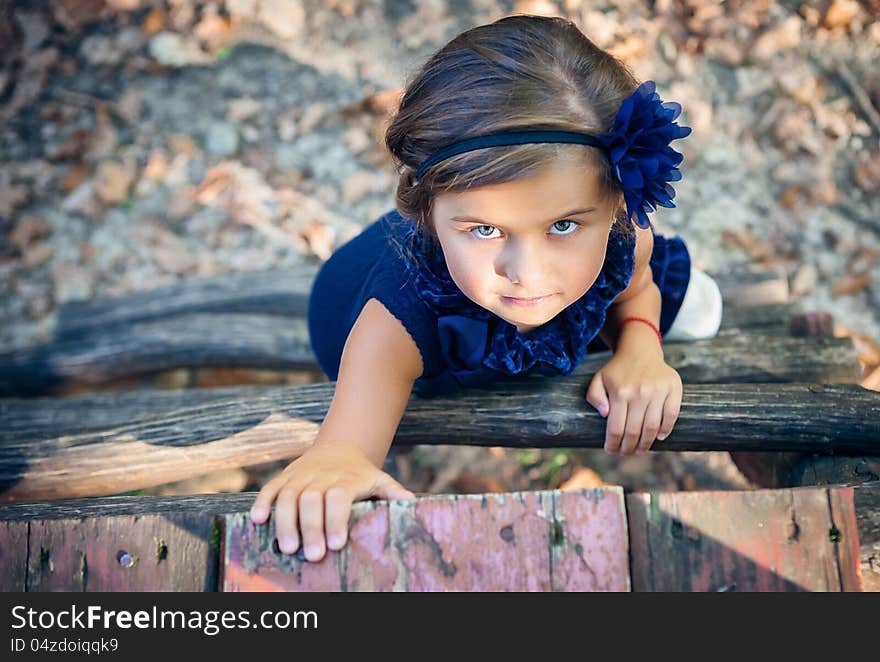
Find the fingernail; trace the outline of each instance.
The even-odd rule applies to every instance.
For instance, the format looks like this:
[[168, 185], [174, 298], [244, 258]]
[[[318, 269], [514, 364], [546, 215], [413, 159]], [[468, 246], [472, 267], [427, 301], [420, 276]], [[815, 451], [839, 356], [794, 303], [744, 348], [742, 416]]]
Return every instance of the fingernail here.
[[291, 554], [296, 551], [298, 541], [294, 538], [289, 536], [279, 540], [279, 547], [283, 553], [287, 554]]
[[663, 440], [669, 436], [665, 433], [659, 433], [657, 437], [658, 440]]
[[635, 454], [640, 455], [644, 455], [647, 451], [639, 449], [641, 450], [635, 450]]
[[340, 549], [343, 545], [345, 540], [343, 536], [336, 534], [331, 534], [328, 538], [328, 546], [334, 549]]
[[306, 558], [310, 561], [315, 561], [319, 559], [323, 553], [323, 549], [321, 545], [313, 544], [306, 547], [305, 552]]

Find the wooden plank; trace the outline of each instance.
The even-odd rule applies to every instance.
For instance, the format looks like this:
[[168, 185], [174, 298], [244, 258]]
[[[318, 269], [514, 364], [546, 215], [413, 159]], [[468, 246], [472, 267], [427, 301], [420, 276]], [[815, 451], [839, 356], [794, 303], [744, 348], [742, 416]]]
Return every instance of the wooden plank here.
[[[5, 527], [4, 545], [0, 545], [0, 563], [5, 590], [24, 591], [27, 554], [27, 527], [29, 521], [79, 520], [126, 516], [130, 517], [150, 515], [168, 517], [172, 515], [200, 516], [209, 521], [218, 514], [238, 514], [241, 524], [248, 523], [245, 514], [257, 494], [247, 493], [161, 497], [157, 496], [118, 496], [60, 500], [52, 502], [25, 502], [0, 505], [0, 521]], [[384, 557], [369, 554], [370, 550], [385, 548], [380, 541], [389, 541], [385, 501], [355, 504], [355, 513], [371, 508], [375, 521], [356, 522], [353, 540], [345, 549], [360, 549], [346, 561], [348, 590], [387, 590], [395, 584], [397, 569], [393, 564], [378, 565]], [[880, 591], [880, 483], [874, 482], [852, 487], [858, 533], [862, 590]], [[633, 560], [633, 587], [643, 591], [645, 583], [654, 584], [644, 558], [650, 557], [648, 543], [650, 495], [637, 494], [626, 496], [629, 542]], [[563, 555], [553, 546], [553, 581], [557, 583], [565, 571], [564, 564], [577, 556], [573, 533], [560, 527], [566, 545]], [[556, 518], [563, 528], [570, 519], [563, 504], [568, 493], [555, 493], [554, 511], [562, 515]], [[852, 542], [852, 534], [843, 535], [853, 522], [846, 523], [847, 499], [841, 508], [834, 504], [835, 512], [843, 512], [844, 528], [837, 527], [843, 541]], [[744, 494], [781, 493], [790, 490], [761, 490]], [[843, 570], [852, 567], [845, 555], [852, 548], [845, 548]], [[698, 492], [696, 498], [707, 500], [712, 493]], [[729, 590], [745, 590], [728, 584], [719, 584]], [[586, 557], [591, 566], [596, 564], [597, 551], [592, 558]], [[643, 500], [642, 506], [633, 507], [633, 500]], [[849, 582], [852, 575], [843, 572], [844, 581]], [[789, 502], [784, 502], [785, 512], [790, 515]], [[735, 495], [745, 493], [732, 491], [724, 494]], [[656, 559], [659, 547], [652, 550]], [[670, 564], [663, 562], [660, 569]]]
[[[261, 398], [218, 402], [178, 409], [154, 420], [135, 421], [100, 431], [4, 442], [0, 447], [0, 501], [52, 499], [110, 494], [173, 481], [212, 471], [297, 457], [312, 444], [332, 398], [334, 383], [269, 388]], [[670, 438], [654, 444], [654, 450], [743, 450], [880, 455], [880, 443], [875, 422], [880, 414], [880, 394], [853, 384], [686, 384], [679, 417]], [[603, 447], [607, 421], [584, 401], [586, 383], [578, 377], [505, 379], [487, 388], [466, 390], [449, 396], [427, 399], [412, 395], [393, 441], [399, 445], [438, 444], [525, 447]], [[450, 411], [466, 411], [479, 396], [483, 413], [480, 417], [450, 416]]]
[[432, 496], [415, 500], [354, 504], [350, 543], [340, 552], [329, 551], [322, 561], [312, 564], [294, 555], [281, 554], [272, 543], [275, 535], [272, 519], [265, 525], [253, 525], [245, 515], [226, 515], [223, 582], [224, 590], [345, 591], [476, 591], [627, 590], [629, 586], [626, 527], [621, 487], [611, 487], [590, 491], [562, 493], [548, 491], [499, 494]]
[[33, 520], [78, 519], [131, 515], [155, 515], [194, 514], [210, 516], [249, 510], [258, 492], [231, 493], [164, 496], [150, 495], [124, 495], [0, 504], [0, 521], [25, 522]]
[[310, 369], [315, 366], [315, 359], [309, 343], [305, 320], [247, 314], [192, 314], [163, 320], [139, 322], [128, 326], [96, 330], [90, 334], [0, 354], [0, 395], [37, 395], [74, 384], [99, 384], [110, 380], [184, 367], [240, 367], [283, 370]]
[[216, 591], [219, 535], [215, 533], [212, 542], [212, 518], [199, 515], [162, 515], [98, 517], [94, 518], [38, 520], [29, 523], [27, 591]]
[[629, 540], [623, 490], [595, 489], [593, 490], [554, 492], [554, 518], [560, 523], [551, 539], [552, 571], [553, 591], [629, 591], [631, 587], [629, 567]]
[[790, 291], [787, 275], [783, 266], [777, 266], [767, 268], [746, 264], [729, 267], [724, 273], [708, 272], [716, 281], [724, 301], [733, 301], [742, 306], [790, 302]]
[[[303, 264], [295, 269], [233, 272], [211, 277], [187, 278], [170, 285], [116, 297], [103, 297], [90, 300], [67, 302], [58, 307], [54, 324], [57, 339], [78, 337], [104, 328], [197, 313], [243, 313], [292, 317], [305, 317], [307, 313], [307, 298], [320, 264]], [[726, 302], [736, 305], [738, 297], [752, 305], [772, 304], [788, 301], [779, 294], [787, 281], [783, 272], [758, 268], [748, 264], [732, 266], [729, 271], [711, 274], [717, 282]]]
[[[814, 381], [824, 383], [859, 383], [860, 375], [857, 353], [850, 338], [806, 339], [734, 334], [706, 341], [666, 344], [664, 352], [667, 363], [678, 370], [684, 382], [690, 384], [710, 383]], [[53, 434], [66, 435], [152, 419], [179, 408], [216, 402], [249, 399], [272, 393], [268, 386], [243, 386], [239, 387], [163, 390], [139, 390], [130, 392], [90, 394], [59, 398], [0, 398], [0, 417], [5, 421], [0, 433], [0, 440], [24, 439]], [[588, 380], [608, 359], [608, 352], [587, 356], [573, 374]], [[757, 341], [764, 351], [756, 354], [753, 347]]]
[[631, 531], [631, 563], [634, 591], [825, 591], [858, 590], [858, 534], [855, 521], [852, 488], [796, 488], [789, 490], [758, 490], [751, 492], [692, 492], [627, 495], [627, 508]]
[[0, 592], [25, 592], [27, 573], [28, 525], [27, 521], [0, 521]]
[[306, 318], [308, 295], [319, 265], [301, 265], [298, 269], [288, 270], [245, 271], [200, 278], [186, 278], [170, 285], [116, 297], [103, 297], [90, 300], [68, 302], [58, 306], [55, 325], [57, 339], [81, 337], [114, 326], [127, 326], [139, 322], [152, 321], [199, 313], [268, 315]]
[[860, 568], [862, 591], [880, 592], [880, 482], [874, 482], [854, 487], [854, 500], [858, 525], [860, 546]]
[[[136, 322], [130, 325], [102, 327], [85, 334], [62, 338], [43, 344], [0, 353], [0, 396], [32, 396], [61, 391], [75, 385], [92, 385], [179, 368], [241, 368], [275, 370], [316, 370], [317, 364], [309, 340], [305, 319], [251, 314], [193, 314]], [[750, 330], [771, 337], [787, 336], [788, 317], [777, 318], [774, 326], [757, 326], [746, 329], [734, 325], [729, 318], [736, 311], [725, 311], [726, 317], [717, 339], [715, 352], [723, 362], [724, 343], [728, 338], [739, 339]], [[825, 360], [820, 356], [804, 363], [802, 368], [808, 371], [801, 379], [811, 379], [809, 370], [821, 370]]]
[[[827, 489], [826, 493], [828, 497], [829, 517], [831, 521], [831, 531], [829, 535], [831, 539], [836, 539], [834, 546], [840, 581], [840, 591], [857, 592], [862, 590], [860, 566], [860, 552], [859, 529], [856, 513], [853, 487]], [[844, 540], [844, 535], [855, 540]]]
[[[217, 278], [187, 280], [162, 288], [121, 297], [63, 304], [59, 311], [53, 341], [0, 354], [0, 396], [57, 394], [74, 386], [95, 385], [140, 375], [187, 367], [247, 368], [273, 370], [312, 370], [317, 367], [309, 342], [305, 320], [309, 288], [318, 267], [311, 265], [287, 274], [279, 271], [226, 274]], [[716, 275], [726, 306], [721, 332], [734, 332], [740, 323], [768, 325], [763, 330], [774, 335], [787, 335], [788, 309], [767, 307], [788, 305], [787, 281], [783, 273], [738, 268], [734, 272]], [[762, 306], [765, 310], [742, 313], [742, 307]]]

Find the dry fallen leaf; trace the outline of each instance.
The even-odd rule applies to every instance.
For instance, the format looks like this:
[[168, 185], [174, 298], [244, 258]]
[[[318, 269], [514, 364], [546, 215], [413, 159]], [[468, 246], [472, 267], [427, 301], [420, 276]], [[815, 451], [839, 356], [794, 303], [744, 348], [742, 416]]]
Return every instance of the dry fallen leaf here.
[[72, 165], [65, 174], [61, 182], [61, 188], [65, 193], [69, 193], [79, 187], [82, 183], [88, 179], [91, 173], [91, 168], [87, 165], [82, 163]]
[[851, 274], [844, 277], [835, 282], [832, 286], [832, 295], [836, 297], [840, 296], [856, 294], [870, 285], [872, 281], [872, 276], [868, 273], [862, 274]]
[[10, 243], [16, 247], [20, 253], [24, 253], [33, 242], [47, 236], [52, 232], [52, 228], [47, 221], [39, 217], [32, 215], [23, 215], [16, 224], [9, 236]]
[[858, 2], [854, 0], [833, 0], [831, 4], [828, 8], [822, 21], [824, 26], [829, 29], [842, 28], [848, 27], [854, 18], [861, 14], [861, 8]]
[[500, 493], [506, 491], [505, 487], [496, 479], [492, 477], [484, 476], [468, 472], [463, 472], [453, 481], [452, 486], [458, 493], [467, 494]]
[[123, 164], [113, 161], [104, 161], [98, 168], [94, 181], [95, 192], [103, 201], [111, 204], [124, 202], [128, 197], [128, 191], [132, 181], [131, 173]]
[[877, 367], [866, 376], [860, 383], [863, 388], [876, 391], [880, 391], [880, 367]]
[[599, 474], [589, 467], [577, 467], [571, 477], [562, 483], [558, 489], [563, 491], [570, 490], [577, 491], [575, 490], [592, 489], [606, 485]]
[[15, 210], [23, 206], [30, 200], [31, 192], [27, 186], [21, 185], [13, 185], [0, 182], [0, 216], [12, 216]]

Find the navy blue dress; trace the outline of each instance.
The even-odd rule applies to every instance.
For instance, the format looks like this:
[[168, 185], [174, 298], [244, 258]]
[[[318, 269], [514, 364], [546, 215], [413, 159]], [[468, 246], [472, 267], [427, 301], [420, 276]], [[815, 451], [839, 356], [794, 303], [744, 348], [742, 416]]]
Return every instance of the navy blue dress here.
[[[612, 229], [602, 269], [596, 281], [584, 295], [546, 323], [524, 334], [514, 325], [468, 299], [453, 282], [441, 253], [423, 246], [412, 222], [393, 209], [369, 225], [358, 235], [338, 248], [320, 268], [311, 290], [308, 313], [309, 340], [321, 368], [331, 381], [337, 379], [342, 351], [350, 330], [368, 299], [376, 298], [402, 323], [420, 349], [424, 370], [413, 386], [415, 394], [425, 398], [448, 394], [461, 388], [487, 385], [497, 378], [521, 374], [570, 375], [588, 352], [609, 349], [597, 334], [604, 324], [607, 308], [631, 280], [635, 258], [635, 235]], [[667, 237], [655, 233], [651, 264], [653, 277], [662, 295], [660, 330], [663, 335], [671, 326], [683, 300], [689, 282], [691, 260], [685, 243], [679, 236]]]

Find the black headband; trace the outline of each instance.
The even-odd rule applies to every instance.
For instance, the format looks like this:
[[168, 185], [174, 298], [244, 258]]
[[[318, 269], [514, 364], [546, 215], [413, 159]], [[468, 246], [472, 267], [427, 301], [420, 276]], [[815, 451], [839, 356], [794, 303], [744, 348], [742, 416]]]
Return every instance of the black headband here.
[[452, 156], [465, 152], [488, 147], [512, 145], [531, 143], [571, 143], [588, 145], [604, 149], [604, 144], [594, 136], [589, 134], [567, 131], [545, 130], [535, 131], [506, 131], [468, 139], [448, 146], [434, 153], [423, 162], [416, 175], [416, 179], [421, 179], [425, 171], [431, 166]]

